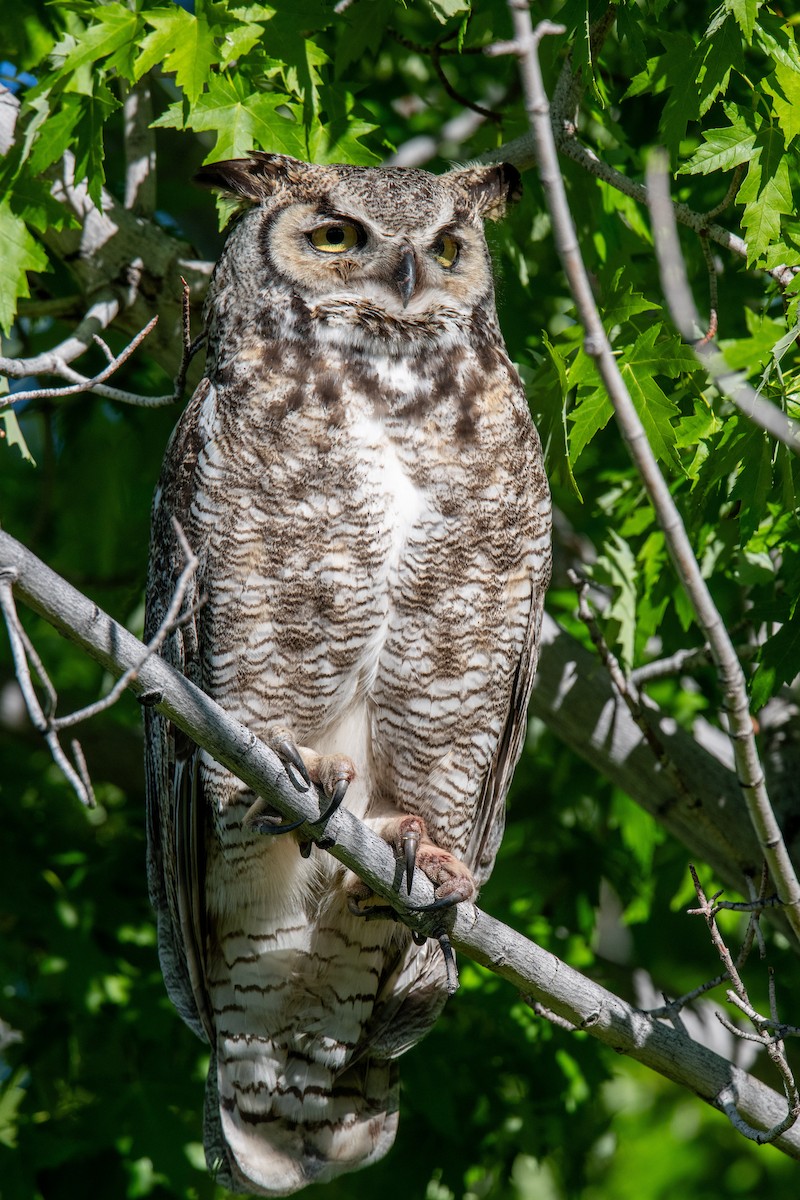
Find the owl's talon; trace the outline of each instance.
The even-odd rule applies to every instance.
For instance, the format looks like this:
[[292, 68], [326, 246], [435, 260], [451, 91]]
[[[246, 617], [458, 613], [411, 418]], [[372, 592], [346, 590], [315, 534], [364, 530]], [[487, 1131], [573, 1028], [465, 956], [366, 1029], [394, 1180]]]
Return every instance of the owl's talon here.
[[388, 905], [382, 904], [369, 904], [365, 907], [361, 907], [356, 899], [352, 897], [348, 899], [348, 908], [351, 914], [359, 917], [366, 921], [379, 920], [390, 920], [397, 923], [401, 918], [397, 911]]
[[296, 830], [306, 823], [302, 820], [285, 824], [270, 817], [265, 817], [257, 816], [249, 820], [245, 818], [246, 822], [252, 830], [260, 835], [275, 836], [286, 834]]
[[[303, 792], [307, 791], [311, 785], [311, 777], [296, 745], [290, 739], [284, 739], [273, 747], [283, 763], [286, 773], [296, 790]], [[297, 774], [300, 778], [298, 781]]]
[[284, 762], [284, 770], [289, 780], [298, 792], [304, 793], [309, 790], [310, 783], [304, 779], [298, 778], [295, 772], [294, 764], [288, 762]]
[[339, 808], [349, 786], [351, 779], [346, 777], [341, 777], [336, 784], [330, 797], [328, 807], [321, 813], [317, 820], [320, 822], [327, 819]]
[[286, 824], [281, 814], [269, 806], [263, 797], [258, 797], [248, 810], [243, 819], [243, 825], [249, 828], [254, 832], [261, 835], [276, 836], [291, 832], [295, 830], [306, 822], [302, 820]]
[[437, 939], [445, 962], [448, 995], [453, 995], [459, 988], [459, 976], [454, 952], [448, 935], [444, 929], [438, 928], [431, 933]]
[[410, 896], [415, 871], [417, 852], [419, 847], [420, 839], [419, 832], [414, 829], [409, 829], [404, 832], [401, 839], [404, 852], [406, 871], [406, 879], [407, 891]]

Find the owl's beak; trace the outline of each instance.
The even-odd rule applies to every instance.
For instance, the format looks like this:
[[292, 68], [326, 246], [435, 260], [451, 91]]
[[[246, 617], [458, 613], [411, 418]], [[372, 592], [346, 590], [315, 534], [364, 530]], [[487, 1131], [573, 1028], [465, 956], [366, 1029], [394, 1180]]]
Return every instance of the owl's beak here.
[[405, 309], [415, 291], [417, 279], [415, 253], [407, 246], [402, 252], [394, 277]]

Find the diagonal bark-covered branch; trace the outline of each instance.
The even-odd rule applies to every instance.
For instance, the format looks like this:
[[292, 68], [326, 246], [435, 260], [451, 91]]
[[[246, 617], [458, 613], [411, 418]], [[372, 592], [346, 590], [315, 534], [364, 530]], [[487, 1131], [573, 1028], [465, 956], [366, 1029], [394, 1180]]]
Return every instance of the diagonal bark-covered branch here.
[[[779, 1124], [786, 1110], [781, 1094], [692, 1040], [681, 1030], [642, 1012], [472, 905], [462, 905], [451, 917], [450, 936], [453, 946], [502, 977], [545, 1009], [688, 1089], [724, 1112], [734, 1098], [737, 1111], [751, 1127], [767, 1129]], [[141, 665], [130, 688], [147, 703], [156, 703], [159, 710], [289, 819], [313, 820], [320, 812], [313, 793], [297, 793], [276, 756], [257, 738], [162, 660], [152, 656]], [[12, 577], [15, 594], [116, 676], [141, 662], [146, 647], [6, 533], [0, 532], [0, 570]], [[402, 867], [387, 844], [344, 808], [338, 810], [327, 822], [325, 832], [334, 842], [329, 851], [385, 898], [396, 903]], [[773, 1143], [791, 1157], [800, 1158], [800, 1130], [793, 1126]], [[431, 884], [417, 873], [410, 898], [414, 905], [432, 900]], [[411, 913], [407, 924], [425, 933], [431, 918]]]

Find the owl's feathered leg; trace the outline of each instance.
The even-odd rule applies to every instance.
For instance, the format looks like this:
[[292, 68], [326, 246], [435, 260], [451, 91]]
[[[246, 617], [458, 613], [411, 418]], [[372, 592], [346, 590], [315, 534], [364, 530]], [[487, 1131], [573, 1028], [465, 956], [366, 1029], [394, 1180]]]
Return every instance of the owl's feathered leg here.
[[[298, 791], [305, 792], [313, 783], [321, 790], [328, 803], [317, 819], [322, 822], [332, 815], [340, 805], [355, 774], [355, 768], [351, 759], [344, 755], [337, 754], [321, 755], [306, 747], [298, 746], [289, 731], [282, 727], [274, 727], [267, 735], [265, 741], [280, 759], [291, 782]], [[265, 799], [259, 797], [245, 815], [244, 822], [258, 832], [272, 836], [292, 832], [305, 824], [304, 819], [286, 824]]]

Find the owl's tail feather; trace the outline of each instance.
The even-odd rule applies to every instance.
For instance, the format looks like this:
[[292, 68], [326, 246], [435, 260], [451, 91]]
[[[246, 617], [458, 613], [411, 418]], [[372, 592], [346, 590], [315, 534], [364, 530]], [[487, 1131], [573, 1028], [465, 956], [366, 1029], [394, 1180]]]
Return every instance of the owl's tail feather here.
[[213, 1055], [207, 1081], [204, 1123], [204, 1138], [207, 1163], [219, 1183], [232, 1191], [265, 1196], [286, 1196], [316, 1182], [327, 1182], [338, 1175], [365, 1167], [383, 1157], [394, 1143], [398, 1121], [398, 1070], [397, 1063], [362, 1059], [329, 1081], [328, 1087], [310, 1083], [305, 1090], [313, 1096], [307, 1112], [303, 1095], [294, 1096], [294, 1105], [276, 1103], [275, 1097], [266, 1097], [262, 1108], [231, 1090], [225, 1067]]

